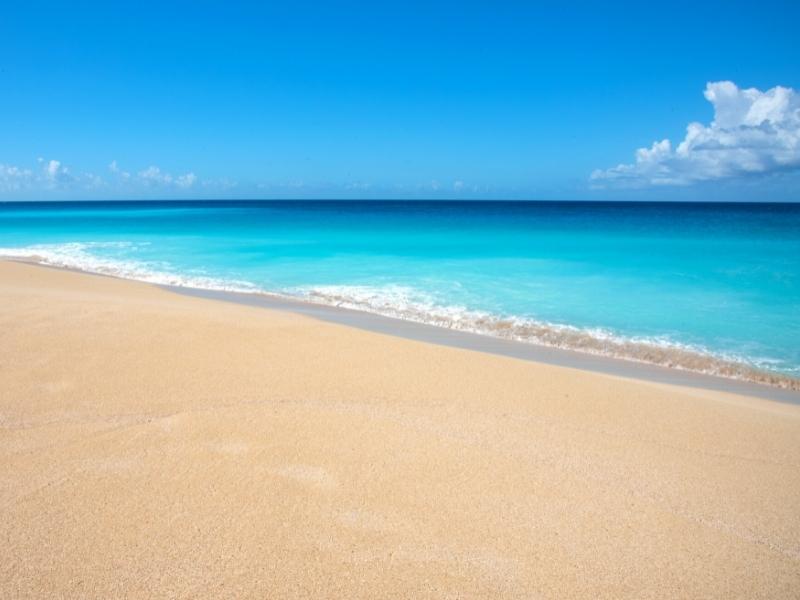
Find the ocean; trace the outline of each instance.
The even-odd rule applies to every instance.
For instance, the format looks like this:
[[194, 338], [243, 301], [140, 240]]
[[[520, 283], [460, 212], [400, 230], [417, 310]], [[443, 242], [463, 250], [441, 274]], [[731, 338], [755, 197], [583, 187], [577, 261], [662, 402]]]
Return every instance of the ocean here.
[[280, 295], [484, 334], [795, 388], [800, 376], [800, 204], [535, 202], [276, 201], [161, 201], [157, 202], [84, 202], [0, 203], [0, 255], [161, 284]]

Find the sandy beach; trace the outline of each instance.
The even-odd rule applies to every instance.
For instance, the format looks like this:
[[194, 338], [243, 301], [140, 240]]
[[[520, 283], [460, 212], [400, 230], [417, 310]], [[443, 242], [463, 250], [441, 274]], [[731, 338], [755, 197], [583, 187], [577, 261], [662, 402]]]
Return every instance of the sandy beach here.
[[297, 314], [185, 296], [146, 284], [4, 261], [0, 265], [0, 598], [245, 598], [677, 598], [800, 598], [800, 406], [723, 392], [642, 381], [446, 347], [359, 330]]

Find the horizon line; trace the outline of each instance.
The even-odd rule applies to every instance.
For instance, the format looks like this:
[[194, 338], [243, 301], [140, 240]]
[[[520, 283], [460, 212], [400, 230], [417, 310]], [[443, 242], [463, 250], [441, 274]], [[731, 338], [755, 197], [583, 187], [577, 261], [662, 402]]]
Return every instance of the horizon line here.
[[54, 204], [77, 203], [151, 203], [216, 202], [220, 203], [231, 202], [280, 202], [284, 203], [301, 202], [348, 202], [359, 203], [382, 202], [417, 203], [514, 203], [574, 203], [597, 204], [753, 204], [759, 205], [780, 204], [800, 204], [800, 200], [775, 200], [763, 201], [741, 200], [646, 200], [634, 199], [630, 200], [588, 199], [515, 199], [507, 198], [485, 199], [454, 198], [295, 198], [128, 198], [93, 199], [71, 199], [10, 200], [0, 198], [0, 204]]

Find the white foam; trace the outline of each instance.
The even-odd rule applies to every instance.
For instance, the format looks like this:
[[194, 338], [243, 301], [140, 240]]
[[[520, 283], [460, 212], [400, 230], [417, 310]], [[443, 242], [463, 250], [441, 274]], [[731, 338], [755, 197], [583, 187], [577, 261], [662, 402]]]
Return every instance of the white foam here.
[[665, 336], [655, 337], [622, 336], [603, 328], [579, 328], [574, 326], [512, 316], [500, 316], [459, 306], [437, 304], [432, 296], [409, 287], [393, 285], [383, 286], [340, 286], [299, 287], [293, 291], [308, 301], [387, 316], [452, 329], [576, 351], [750, 381], [757, 381], [794, 389], [800, 388], [799, 380], [772, 371], [779, 362], [769, 359], [759, 360], [751, 358], [712, 352], [705, 348], [674, 341]]
[[171, 271], [168, 264], [102, 257], [94, 254], [92, 250], [113, 248], [135, 250], [136, 244], [129, 242], [72, 242], [74, 243], [36, 245], [19, 248], [0, 248], [0, 257], [24, 259], [49, 265], [163, 285], [212, 290], [300, 298], [309, 302], [355, 310], [441, 327], [524, 342], [647, 363], [749, 381], [755, 381], [792, 389], [800, 389], [800, 379], [774, 372], [777, 362], [770, 358], [758, 359], [716, 353], [703, 348], [677, 342], [666, 337], [624, 337], [603, 328], [580, 328], [568, 325], [512, 316], [502, 316], [439, 302], [431, 295], [413, 287], [392, 284], [383, 286], [335, 285], [292, 288], [279, 293], [262, 289], [248, 281], [222, 279], [200, 275], [180, 275]]
[[134, 249], [138, 245], [131, 242], [71, 242], [73, 243], [35, 245], [19, 248], [0, 248], [0, 257], [30, 260], [43, 264], [162, 285], [248, 293], [255, 293], [261, 291], [258, 287], [248, 281], [228, 280], [198, 275], [180, 275], [166, 269], [162, 263], [158, 265], [135, 260], [101, 257], [90, 250], [107, 248]]

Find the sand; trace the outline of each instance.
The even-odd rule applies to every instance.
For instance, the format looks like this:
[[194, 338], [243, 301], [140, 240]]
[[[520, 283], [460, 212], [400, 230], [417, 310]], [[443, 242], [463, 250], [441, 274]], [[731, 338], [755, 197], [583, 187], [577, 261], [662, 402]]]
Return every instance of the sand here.
[[407, 340], [323, 322], [301, 315], [184, 296], [144, 284], [15, 263], [0, 263], [0, 597], [386, 598], [781, 598], [800, 597], [800, 406], [726, 393], [633, 380]]

